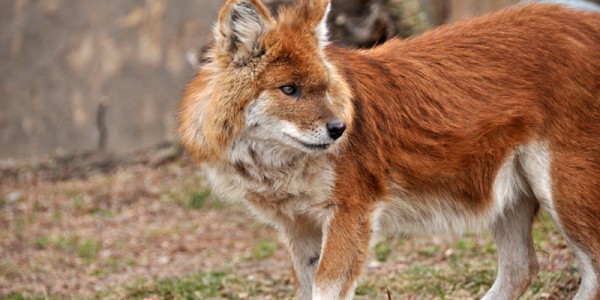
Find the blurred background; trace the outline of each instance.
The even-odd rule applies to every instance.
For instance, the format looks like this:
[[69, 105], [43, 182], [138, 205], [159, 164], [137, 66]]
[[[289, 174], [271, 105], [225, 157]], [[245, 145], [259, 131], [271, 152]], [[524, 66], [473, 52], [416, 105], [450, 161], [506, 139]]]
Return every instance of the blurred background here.
[[[271, 229], [255, 222], [241, 207], [220, 202], [211, 195], [192, 161], [177, 146], [175, 114], [181, 91], [196, 71], [190, 62], [197, 61], [211, 38], [211, 29], [223, 0], [107, 0], [103, 1], [43, 0], [0, 0], [0, 298], [5, 299], [190, 299], [290, 299], [293, 293], [287, 253]], [[387, 237], [375, 246], [364, 280], [357, 290], [358, 299], [383, 299], [389, 289], [394, 299], [473, 299], [482, 296], [495, 278], [495, 245], [488, 235], [453, 239], [446, 237]], [[514, 0], [334, 0], [329, 22], [333, 41], [348, 47], [370, 47], [393, 36], [410, 37], [433, 27], [508, 7]], [[542, 270], [524, 299], [565, 299], [573, 296], [579, 279], [570, 251], [547, 216], [536, 222], [535, 240]], [[291, 0], [263, 0], [272, 9]]]
[[[7, 0], [0, 3], [0, 159], [27, 158], [45, 154], [63, 154], [75, 151], [104, 150], [119, 153], [126, 153], [175, 139], [175, 113], [181, 90], [194, 71], [185, 58], [188, 51], [200, 48], [210, 40], [210, 31], [223, 0], [112, 0], [106, 1], [36, 0]], [[366, 47], [381, 42], [394, 35], [407, 36], [420, 33], [430, 27], [497, 10], [511, 4], [514, 0], [334, 0], [333, 11], [330, 18], [333, 40], [345, 46]], [[267, 0], [267, 4], [273, 8], [290, 0]]]
[[[180, 92], [194, 71], [185, 59], [188, 50], [200, 48], [210, 40], [210, 31], [223, 0], [120, 0], [75, 2], [70, 0], [7, 0], [0, 3], [0, 158], [25, 158], [43, 154], [61, 154], [77, 151], [106, 150], [119, 153], [130, 152], [175, 139], [175, 112]], [[404, 37], [419, 33], [431, 27], [496, 10], [510, 5], [516, 0], [334, 0], [330, 21], [333, 40], [345, 46], [368, 47], [397, 34]], [[290, 0], [266, 0], [271, 9]]]

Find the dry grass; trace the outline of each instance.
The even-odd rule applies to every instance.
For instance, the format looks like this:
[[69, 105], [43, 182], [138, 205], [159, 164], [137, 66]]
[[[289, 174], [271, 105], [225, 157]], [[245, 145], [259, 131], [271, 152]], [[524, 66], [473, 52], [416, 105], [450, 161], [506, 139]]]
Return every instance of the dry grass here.
[[[0, 297], [10, 299], [65, 298], [140, 299], [146, 297], [165, 299], [242, 299], [249, 298], [284, 299], [292, 297], [293, 291], [287, 255], [272, 229], [256, 223], [241, 207], [219, 204], [203, 187], [203, 182], [188, 159], [181, 158], [156, 165], [150, 160], [115, 166], [106, 173], [93, 169], [81, 174], [48, 179], [31, 166], [5, 172], [0, 187]], [[388, 238], [377, 245], [357, 294], [358, 299], [386, 299], [388, 289], [392, 299], [471, 299], [480, 297], [490, 285], [495, 275], [495, 247], [488, 236], [468, 236], [458, 240], [444, 237]], [[527, 293], [525, 299], [562, 299], [571, 297], [576, 289], [578, 278], [572, 255], [550, 221], [544, 217], [536, 223], [535, 239], [542, 271]]]

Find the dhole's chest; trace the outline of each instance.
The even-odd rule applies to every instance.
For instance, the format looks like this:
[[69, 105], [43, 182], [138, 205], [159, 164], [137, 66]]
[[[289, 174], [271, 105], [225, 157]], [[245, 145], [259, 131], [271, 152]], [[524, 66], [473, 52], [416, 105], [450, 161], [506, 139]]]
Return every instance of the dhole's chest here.
[[264, 221], [273, 224], [284, 219], [292, 220], [299, 216], [307, 216], [317, 219], [321, 219], [331, 207], [331, 197], [335, 176], [334, 168], [325, 156], [319, 156], [273, 157], [273, 151], [266, 152], [250, 147], [246, 147], [245, 151], [247, 155], [240, 155], [239, 151], [230, 162], [206, 164], [202, 167], [213, 190], [218, 196], [229, 201], [242, 202], [250, 207], [252, 211]]

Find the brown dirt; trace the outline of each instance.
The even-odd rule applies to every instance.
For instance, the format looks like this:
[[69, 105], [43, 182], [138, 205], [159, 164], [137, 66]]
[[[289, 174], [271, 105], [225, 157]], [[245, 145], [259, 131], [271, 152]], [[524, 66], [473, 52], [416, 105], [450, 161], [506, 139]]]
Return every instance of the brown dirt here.
[[[211, 198], [201, 209], [191, 209], [188, 201], [204, 189], [203, 180], [190, 160], [175, 148], [164, 147], [158, 150], [137, 154], [128, 158], [94, 154], [49, 159], [23, 164], [8, 163], [0, 164], [0, 296], [13, 294], [62, 297], [67, 298], [98, 297], [98, 293], [130, 285], [142, 279], [153, 280], [157, 278], [182, 276], [189, 273], [216, 270], [230, 270], [251, 286], [266, 286], [258, 294], [275, 298], [290, 297], [292, 287], [286, 250], [280, 244], [273, 256], [257, 259], [253, 254], [254, 247], [263, 240], [277, 240], [274, 230], [255, 222], [240, 206], [220, 205]], [[359, 297], [385, 299], [388, 288], [394, 297], [420, 299], [439, 298], [427, 288], [431, 281], [447, 292], [446, 299], [469, 299], [474, 294], [482, 296], [495, 272], [493, 247], [488, 236], [468, 238], [465, 246], [445, 237], [425, 237], [406, 240], [398, 238], [388, 239], [385, 243], [390, 249], [385, 263], [370, 263], [359, 291]], [[570, 252], [555, 230], [543, 222], [537, 225], [541, 242], [538, 253], [544, 274], [534, 283], [540, 286], [539, 290], [529, 292], [527, 298], [559, 299], [572, 294], [577, 281]], [[240, 299], [248, 297], [247, 286], [231, 287]], [[484, 283], [476, 283], [480, 280], [464, 274], [482, 271]], [[123, 297], [117, 291], [109, 297]]]

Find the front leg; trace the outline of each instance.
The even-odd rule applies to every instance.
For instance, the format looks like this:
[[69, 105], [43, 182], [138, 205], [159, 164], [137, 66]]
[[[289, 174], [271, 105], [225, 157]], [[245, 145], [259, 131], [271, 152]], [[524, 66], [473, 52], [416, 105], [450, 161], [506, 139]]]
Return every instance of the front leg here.
[[321, 250], [322, 234], [322, 229], [306, 218], [299, 217], [289, 224], [285, 225], [281, 233], [291, 255], [292, 266], [294, 275], [294, 284], [296, 292], [296, 299], [301, 300], [308, 300], [312, 299], [312, 289], [319, 260]]
[[324, 244], [317, 272], [315, 284], [313, 290], [313, 300], [338, 299], [351, 299], [354, 295], [354, 290], [368, 254], [369, 243], [371, 236], [372, 217], [372, 212], [367, 209], [355, 207], [342, 207], [337, 209], [325, 229]]

